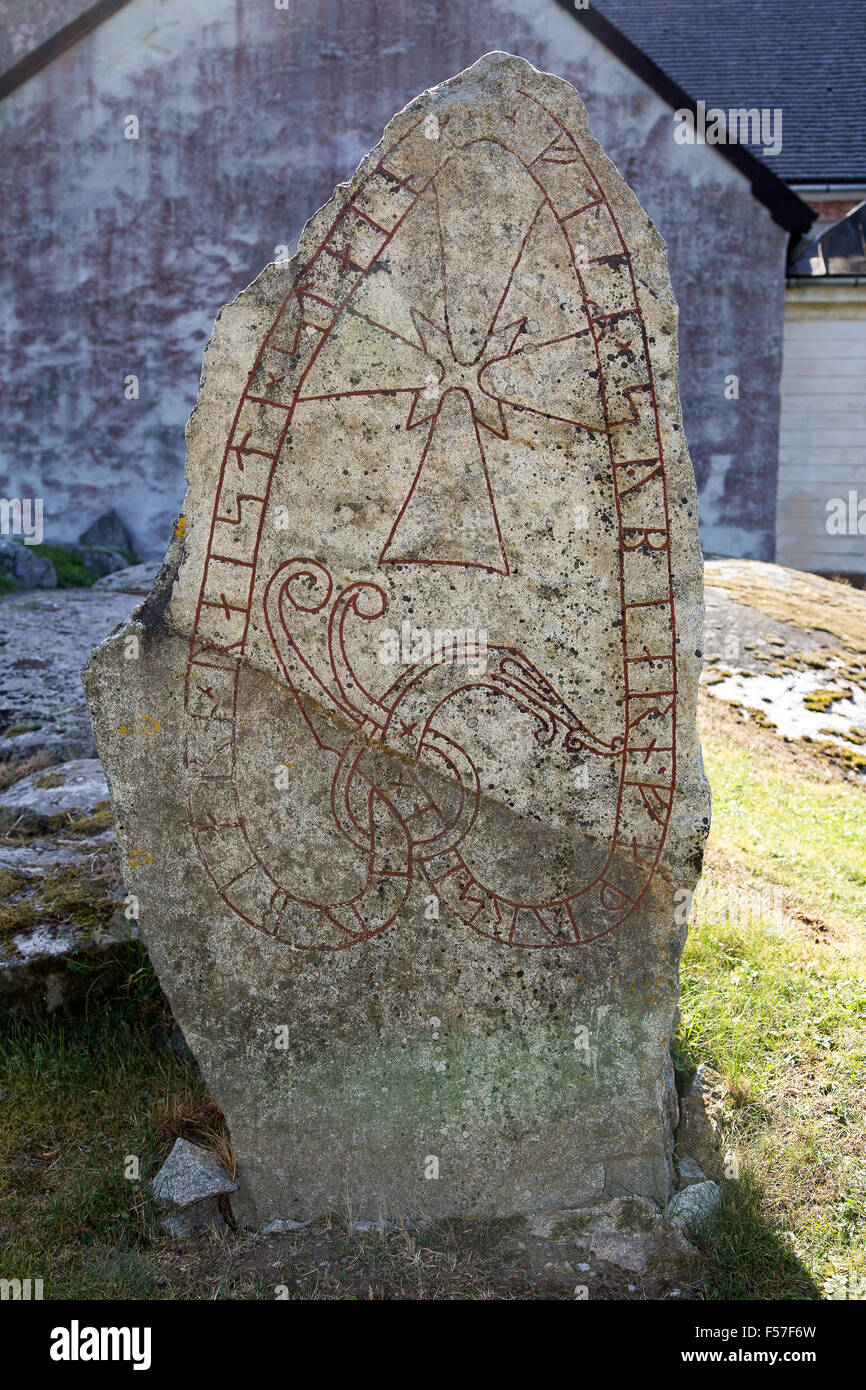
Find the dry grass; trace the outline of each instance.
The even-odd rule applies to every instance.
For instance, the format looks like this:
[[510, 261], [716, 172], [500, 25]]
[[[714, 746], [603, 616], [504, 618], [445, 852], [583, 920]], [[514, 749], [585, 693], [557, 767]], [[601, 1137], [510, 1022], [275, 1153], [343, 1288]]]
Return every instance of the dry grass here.
[[236, 1177], [236, 1161], [227, 1125], [224, 1116], [210, 1096], [198, 1089], [188, 1088], [171, 1094], [157, 1108], [154, 1119], [155, 1144], [161, 1161], [165, 1159], [178, 1138], [182, 1138], [216, 1154], [232, 1176]]
[[55, 757], [49, 752], [41, 752], [22, 759], [10, 759], [0, 762], [0, 792], [4, 791], [17, 782], [34, 773], [54, 765], [56, 761]]

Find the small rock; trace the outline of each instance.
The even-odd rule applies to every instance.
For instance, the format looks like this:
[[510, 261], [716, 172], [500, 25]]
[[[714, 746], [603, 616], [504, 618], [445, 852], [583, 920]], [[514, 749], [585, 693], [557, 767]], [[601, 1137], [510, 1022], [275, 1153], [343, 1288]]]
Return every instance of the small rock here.
[[35, 753], [48, 752], [60, 762], [83, 758], [96, 758], [96, 752], [90, 725], [83, 720], [73, 719], [65, 720], [63, 727], [47, 723], [34, 730], [27, 730], [19, 734], [6, 732], [2, 735], [3, 741], [0, 747], [3, 756], [23, 759]]
[[56, 571], [51, 560], [34, 552], [32, 548], [20, 542], [5, 537], [0, 539], [0, 569], [24, 588], [41, 589], [56, 589], [57, 581]]
[[703, 1095], [707, 1092], [708, 1087], [707, 1070], [707, 1064], [704, 1062], [697, 1067], [695, 1072], [690, 1081], [684, 1089], [684, 1097]]
[[696, 1161], [688, 1155], [683, 1155], [677, 1162], [680, 1189], [706, 1181], [706, 1175]]
[[56, 871], [58, 867], [73, 864], [82, 864], [88, 862], [95, 852], [108, 852], [114, 841], [114, 833], [110, 831], [98, 837], [88, 837], [75, 843], [68, 841], [49, 839], [31, 840], [22, 845], [10, 845], [0, 841], [0, 870], [22, 875], [26, 878], [36, 880]]
[[207, 1198], [237, 1191], [237, 1186], [216, 1154], [179, 1137], [159, 1172], [148, 1187], [156, 1206], [164, 1208], [174, 1206], [183, 1208]]
[[631, 1273], [643, 1274], [649, 1265], [662, 1263], [672, 1268], [691, 1261], [696, 1253], [681, 1232], [664, 1220], [660, 1208], [644, 1197], [613, 1198], [607, 1203], [556, 1213], [553, 1229], [557, 1239], [576, 1248], [576, 1252], [583, 1261], [605, 1261]]
[[305, 1229], [306, 1223], [287, 1218], [279, 1218], [274, 1220], [262, 1229], [259, 1233], [263, 1236], [285, 1234]]
[[697, 1232], [710, 1220], [717, 1210], [721, 1196], [719, 1186], [711, 1180], [707, 1180], [689, 1186], [674, 1195], [667, 1204], [666, 1213], [667, 1220], [678, 1229]]
[[93, 585], [93, 589], [102, 592], [106, 591], [136, 595], [147, 595], [150, 591], [161, 565], [161, 561], [136, 564], [132, 566], [127, 566], [101, 578]]
[[69, 552], [80, 560], [91, 572], [101, 576], [107, 576], [129, 567], [128, 558], [116, 550], [107, 547], [87, 546], [69, 546]]
[[13, 935], [12, 942], [17, 958], [24, 959], [37, 956], [41, 957], [64, 954], [70, 950], [74, 941], [74, 930], [70, 927], [59, 927], [55, 924], [42, 924], [32, 928], [28, 932]]
[[79, 535], [79, 544], [85, 547], [95, 547], [132, 552], [134, 548], [130, 534], [115, 509], [112, 508], [102, 514]]

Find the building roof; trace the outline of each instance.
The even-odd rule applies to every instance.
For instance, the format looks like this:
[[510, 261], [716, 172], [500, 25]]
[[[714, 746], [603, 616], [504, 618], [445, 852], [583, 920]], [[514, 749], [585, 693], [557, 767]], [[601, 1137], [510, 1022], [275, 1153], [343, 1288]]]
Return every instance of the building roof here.
[[866, 121], [863, 116], [866, 87], [866, 4], [861, 0], [688, 0], [592, 0], [589, 12], [574, 11], [580, 18], [594, 10], [614, 24], [668, 75], [694, 97], [718, 108], [782, 108], [783, 138], [781, 152], [764, 162], [789, 183], [866, 183]]
[[[651, 57], [596, 7], [574, 8], [580, 0], [555, 0], [664, 100], [676, 111], [687, 110], [696, 113], [696, 100]], [[816, 212], [798, 196], [786, 182], [743, 143], [720, 143], [712, 146], [748, 179], [755, 197], [767, 207], [775, 221], [788, 232], [805, 234], [815, 220]], [[677, 0], [658, 0], [658, 3], [677, 3]]]

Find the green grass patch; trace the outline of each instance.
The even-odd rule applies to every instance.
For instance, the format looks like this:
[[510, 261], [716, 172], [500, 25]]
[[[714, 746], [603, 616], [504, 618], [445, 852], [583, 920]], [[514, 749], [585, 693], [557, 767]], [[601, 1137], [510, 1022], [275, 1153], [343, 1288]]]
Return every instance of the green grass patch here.
[[[45, 1299], [167, 1297], [163, 1265], [166, 1240], [155, 1233], [157, 1215], [143, 1192], [173, 1141], [165, 1118], [174, 1116], [179, 1133], [191, 1108], [212, 1106], [193, 1070], [166, 1046], [167, 1007], [143, 949], [139, 947], [127, 974], [109, 999], [74, 1020], [49, 1019], [37, 1024], [14, 1026], [0, 1039], [0, 1090], [5, 1095], [0, 1115], [0, 1278], [43, 1278]], [[130, 1156], [138, 1159], [140, 1178], [134, 1181], [125, 1176]], [[176, 1282], [182, 1297], [187, 1285], [181, 1277]]]
[[758, 879], [792, 890], [804, 908], [810, 905], [866, 929], [866, 793], [862, 787], [837, 780], [822, 781], [754, 749], [728, 745], [712, 737], [703, 741], [705, 766], [713, 791], [713, 815], [709, 844]]
[[57, 577], [57, 588], [80, 587], [91, 587], [100, 576], [86, 565], [81, 558], [64, 547], [47, 544], [31, 547], [33, 553], [48, 559], [53, 563]]
[[[857, 960], [821, 945], [792, 925], [754, 918], [751, 899], [737, 880], [728, 895], [710, 899], [691, 927], [682, 966], [682, 1023], [675, 1046], [681, 1072], [706, 1062], [723, 1077], [726, 1097], [725, 1149], [715, 1173], [724, 1194], [719, 1216], [702, 1241], [707, 1258], [705, 1296], [715, 1299], [793, 1299], [853, 1296], [837, 1290], [866, 1289], [866, 1107], [866, 984]], [[715, 798], [711, 844], [728, 860], [768, 882], [784, 885], [787, 899], [862, 927], [866, 921], [863, 890], [866, 796], [861, 788], [836, 781], [826, 784], [759, 752], [709, 742], [704, 751]]]

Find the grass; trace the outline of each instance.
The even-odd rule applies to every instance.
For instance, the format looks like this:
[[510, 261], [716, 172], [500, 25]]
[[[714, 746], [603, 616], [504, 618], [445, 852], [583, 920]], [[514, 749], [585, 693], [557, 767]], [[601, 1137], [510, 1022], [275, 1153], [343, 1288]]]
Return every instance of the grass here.
[[47, 544], [31, 547], [34, 554], [50, 560], [54, 566], [57, 577], [57, 588], [80, 587], [91, 587], [100, 576], [88, 567], [80, 557], [63, 547]]
[[53, 754], [46, 752], [40, 752], [24, 758], [0, 760], [0, 792], [33, 773], [51, 766], [55, 760]]
[[[504, 1276], [497, 1253], [509, 1223], [443, 1223], [429, 1231], [394, 1230], [353, 1233], [344, 1216], [325, 1212], [310, 1233], [265, 1242], [228, 1231], [181, 1243], [158, 1232], [158, 1215], [144, 1191], [179, 1135], [216, 1151], [231, 1166], [231, 1146], [224, 1122], [192, 1065], [180, 1059], [166, 1043], [172, 1018], [142, 949], [113, 997], [78, 1018], [13, 1028], [0, 1043], [0, 1089], [5, 1094], [0, 1139], [0, 1278], [43, 1278], [45, 1298], [63, 1300], [200, 1298], [271, 1299], [567, 1297], [565, 1290], [541, 1291], [516, 1269]], [[139, 1178], [126, 1178], [130, 1157], [138, 1161]]]
[[150, 1249], [155, 1217], [143, 1198], [142, 1183], [126, 1180], [123, 1169], [128, 1155], [136, 1156], [146, 1177], [156, 1170], [160, 1117], [174, 1096], [195, 1091], [196, 1081], [160, 1041], [166, 1009], [143, 951], [107, 1007], [68, 1022], [56, 1019], [12, 1029], [0, 1044], [0, 1088], [5, 1094], [0, 1144], [0, 1222], [3, 1232], [0, 1266], [5, 1277], [43, 1277], [46, 1298], [136, 1298], [156, 1296], [156, 1271]]
[[713, 735], [704, 739], [704, 761], [713, 792], [713, 822], [708, 847], [708, 862], [724, 862], [745, 872], [751, 879], [788, 890], [798, 907], [849, 932], [853, 928], [861, 944], [866, 936], [866, 792], [862, 786], [836, 779], [821, 779], [798, 767], [793, 773], [785, 758], [783, 745], [775, 759], [762, 747], [752, 747]]
[[[704, 1061], [718, 1075], [725, 1100], [725, 1149], [716, 1172], [724, 1195], [719, 1217], [705, 1238], [705, 1296], [716, 1299], [789, 1299], [843, 1296], [866, 1278], [866, 985], [862, 968], [866, 899], [866, 794], [860, 786], [789, 770], [782, 744], [775, 759], [766, 750], [709, 737], [703, 747], [714, 796], [713, 826], [708, 849], [709, 872], [728, 890], [712, 897], [692, 926], [682, 966], [682, 1024], [676, 1040], [676, 1061], [686, 1071]], [[766, 885], [780, 885], [785, 913], [754, 911], [772, 900]]]

